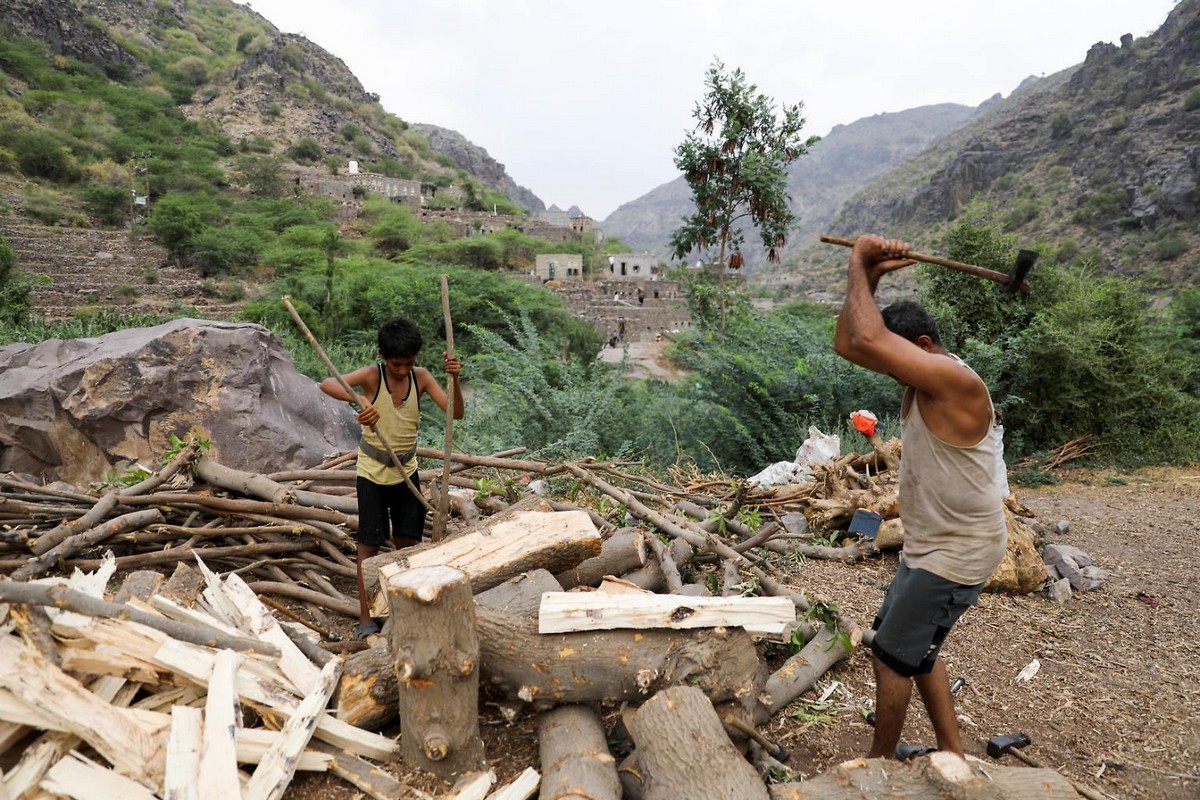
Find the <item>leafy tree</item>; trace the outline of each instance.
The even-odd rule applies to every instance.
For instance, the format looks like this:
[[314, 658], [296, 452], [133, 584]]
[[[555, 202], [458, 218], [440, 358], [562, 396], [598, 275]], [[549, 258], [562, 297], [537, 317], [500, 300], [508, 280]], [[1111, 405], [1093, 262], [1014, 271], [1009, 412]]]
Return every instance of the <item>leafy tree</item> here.
[[212, 203], [206, 198], [177, 194], [164, 197], [154, 204], [149, 217], [149, 226], [156, 239], [178, 263], [186, 252], [190, 239], [206, 228], [205, 215], [212, 211]]
[[129, 211], [129, 188], [108, 184], [96, 184], [86, 187], [83, 191], [82, 195], [89, 211], [101, 224], [111, 226], [119, 225], [127, 219]]
[[776, 262], [794, 217], [788, 206], [786, 168], [817, 141], [817, 137], [802, 139], [802, 103], [780, 107], [778, 116], [772, 99], [760, 93], [739, 68], [728, 74], [724, 64], [715, 58], [705, 78], [706, 93], [693, 109], [696, 127], [675, 150], [675, 166], [681, 170], [692, 192], [696, 209], [670, 239], [675, 258], [684, 259], [695, 250], [708, 257], [715, 247], [722, 274], [729, 256], [729, 266], [740, 266], [739, 246], [745, 240], [741, 224], [746, 219], [759, 231], [770, 261]]
[[202, 277], [212, 277], [239, 273], [257, 262], [263, 246], [261, 237], [253, 231], [237, 228], [206, 228], [188, 237], [187, 246], [188, 259], [199, 267]]
[[259, 197], [279, 197], [283, 192], [283, 164], [280, 158], [273, 156], [244, 156], [236, 160], [235, 173], [252, 194]]

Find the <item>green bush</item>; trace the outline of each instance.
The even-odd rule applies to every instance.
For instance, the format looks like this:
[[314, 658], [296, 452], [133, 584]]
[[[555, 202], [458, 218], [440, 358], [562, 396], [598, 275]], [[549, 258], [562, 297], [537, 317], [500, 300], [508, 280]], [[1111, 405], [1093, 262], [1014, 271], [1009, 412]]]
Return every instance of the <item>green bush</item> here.
[[263, 246], [261, 238], [251, 230], [227, 228], [207, 228], [191, 236], [188, 243], [188, 259], [199, 268], [203, 278], [241, 273], [258, 262]]
[[324, 156], [324, 151], [316, 140], [310, 137], [304, 137], [298, 141], [289, 149], [288, 153], [291, 158], [298, 163], [305, 164], [312, 164], [321, 160]]
[[208, 81], [208, 67], [204, 60], [195, 56], [187, 56], [176, 62], [173, 67], [174, 74], [182, 81], [193, 87], [201, 86]]
[[1169, 232], [1158, 238], [1152, 245], [1152, 252], [1155, 259], [1159, 261], [1172, 261], [1189, 250], [1187, 239], [1177, 232]]
[[37, 282], [22, 274], [17, 265], [17, 256], [4, 238], [0, 236], [0, 322], [19, 325], [25, 318], [30, 310], [32, 291]]
[[283, 162], [280, 158], [273, 156], [241, 156], [235, 162], [235, 173], [241, 182], [253, 196], [271, 198], [278, 197], [283, 193], [284, 187]]
[[211, 200], [201, 196], [175, 194], [161, 198], [152, 207], [149, 217], [149, 226], [157, 241], [177, 260], [186, 254], [190, 240], [204, 230], [207, 226], [206, 219], [214, 218], [216, 210]]
[[1200, 85], [1190, 90], [1184, 99], [1183, 104], [1184, 110], [1189, 111], [1200, 109]]
[[64, 221], [65, 212], [61, 195], [52, 189], [31, 185], [24, 190], [23, 194], [24, 208], [27, 215], [46, 225], [57, 225]]
[[123, 224], [128, 220], [130, 199], [129, 188], [105, 184], [97, 184], [86, 187], [83, 191], [82, 195], [89, 213], [102, 225], [113, 227]]
[[1009, 231], [1020, 228], [1037, 217], [1040, 210], [1039, 203], [1035, 200], [1026, 198], [1018, 201], [1011, 208], [1004, 221], [1004, 230]]
[[12, 149], [22, 173], [29, 177], [43, 178], [58, 182], [71, 182], [79, 179], [81, 172], [69, 150], [51, 133], [40, 131], [30, 131], [16, 135], [12, 142]]
[[[982, 281], [947, 270], [931, 270], [922, 274], [921, 298], [942, 324], [944, 345], [968, 360], [985, 379], [1004, 418], [1009, 457], [1047, 451], [1088, 432], [1102, 445], [1098, 458], [1125, 464], [1195, 459], [1200, 450], [1200, 399], [1183, 389], [1197, 366], [1176, 332], [1149, 311], [1144, 288], [1131, 280], [1039, 264], [1029, 279], [1037, 288], [1027, 295], [1004, 296]], [[1007, 272], [1014, 260], [1015, 242], [1001, 234], [990, 216], [973, 211], [947, 238], [946, 253], [952, 258]]]
[[1073, 128], [1069, 117], [1065, 112], [1060, 112], [1052, 117], [1051, 122], [1051, 138], [1057, 140], [1070, 138]]

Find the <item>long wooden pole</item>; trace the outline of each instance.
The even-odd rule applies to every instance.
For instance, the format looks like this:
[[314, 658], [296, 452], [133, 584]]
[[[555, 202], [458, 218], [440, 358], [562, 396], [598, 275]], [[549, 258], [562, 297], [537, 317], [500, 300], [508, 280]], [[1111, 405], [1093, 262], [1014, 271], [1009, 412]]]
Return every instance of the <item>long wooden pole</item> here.
[[[291, 302], [290, 296], [285, 295], [281, 300], [297, 325], [316, 353], [339, 384], [359, 409], [363, 408], [358, 402], [358, 395], [346, 382], [302, 319]], [[378, 437], [386, 450], [393, 465], [404, 475], [405, 481], [413, 495], [430, 511], [434, 510], [405, 471], [397, 455], [389, 442], [379, 432], [376, 426], [372, 425], [371, 429]]]
[[[448, 395], [445, 419], [444, 454], [442, 475], [437, 514], [435, 518], [432, 535], [432, 539], [435, 543], [444, 539], [449, 503], [449, 489], [453, 435], [454, 404], [457, 391], [457, 375], [449, 374], [448, 379]], [[445, 332], [447, 357], [454, 358], [454, 343], [452, 322], [449, 301], [448, 278], [444, 273], [441, 277], [441, 293]]]

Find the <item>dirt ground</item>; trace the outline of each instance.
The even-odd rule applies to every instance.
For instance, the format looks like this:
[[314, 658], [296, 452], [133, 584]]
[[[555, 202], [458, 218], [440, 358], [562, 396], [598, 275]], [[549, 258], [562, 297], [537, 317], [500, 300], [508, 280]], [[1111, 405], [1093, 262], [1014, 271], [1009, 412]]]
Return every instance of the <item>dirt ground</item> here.
[[[1200, 526], [1200, 469], [1154, 469], [1127, 474], [1066, 471], [1063, 484], [1030, 489], [1014, 487], [1018, 498], [1046, 527], [1065, 519], [1070, 530], [1049, 540], [1081, 548], [1111, 575], [1099, 590], [1075, 595], [1063, 606], [1037, 596], [988, 595], [958, 623], [942, 651], [951, 677], [967, 680], [955, 699], [968, 752], [986, 761], [985, 744], [990, 735], [1022, 731], [1033, 739], [1026, 753], [1070, 778], [1120, 800], [1195, 800], [1200, 794], [1200, 559], [1194, 549]], [[813, 776], [868, 749], [871, 731], [861, 714], [872, 705], [874, 686], [868, 657], [860, 650], [810, 693], [776, 716], [763, 731], [792, 751], [787, 764], [796, 779]], [[793, 586], [830, 595], [850, 618], [868, 625], [896, 566], [894, 555], [851, 566], [809, 560], [791, 577]], [[526, 716], [509, 725], [493, 707], [484, 705], [482, 729], [490, 762], [502, 783], [538, 762], [534, 720]], [[288, 796], [302, 800], [351, 800], [359, 792], [331, 776], [298, 776]], [[922, 707], [914, 696], [903, 740], [932, 745], [932, 732]], [[449, 787], [393, 765], [390, 772], [434, 794]], [[1036, 658], [1042, 666], [1032, 679], [1019, 683], [1015, 676]], [[838, 682], [824, 707], [813, 702], [834, 681]], [[1021, 766], [1009, 756], [1006, 765]]]

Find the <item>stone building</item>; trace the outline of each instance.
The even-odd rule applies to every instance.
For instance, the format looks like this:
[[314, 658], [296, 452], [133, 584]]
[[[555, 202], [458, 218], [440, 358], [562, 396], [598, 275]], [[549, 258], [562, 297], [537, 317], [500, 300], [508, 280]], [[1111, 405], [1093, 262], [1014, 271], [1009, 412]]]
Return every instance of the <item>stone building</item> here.
[[581, 281], [583, 276], [583, 258], [582, 254], [563, 253], [537, 254], [534, 272], [535, 276], [543, 281], [551, 280], [568, 281]]
[[615, 281], [659, 281], [665, 277], [663, 269], [658, 258], [647, 253], [620, 253], [607, 256], [608, 272], [605, 279]]

